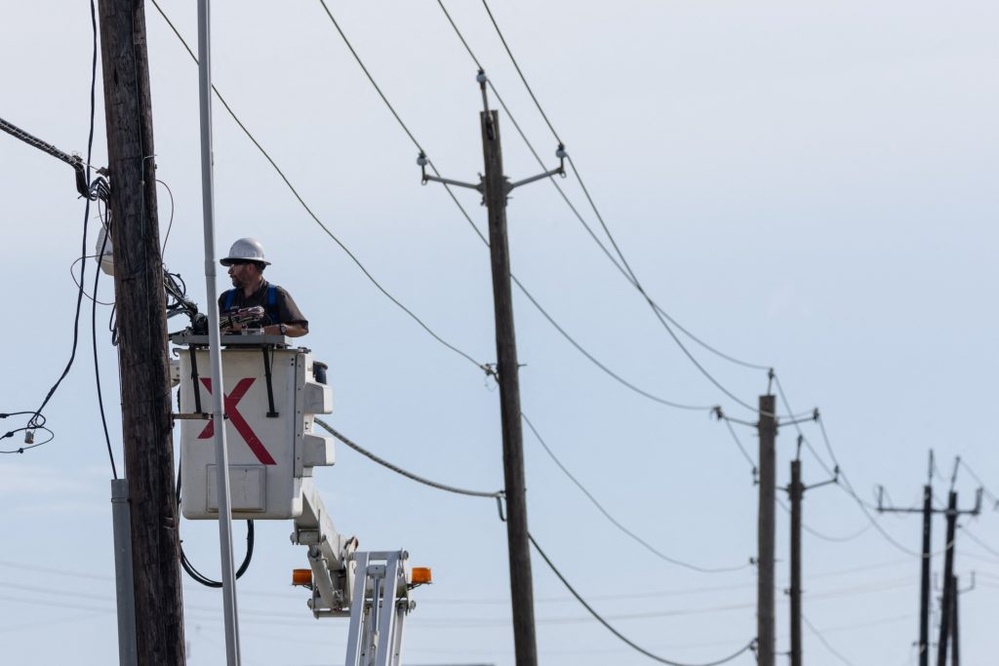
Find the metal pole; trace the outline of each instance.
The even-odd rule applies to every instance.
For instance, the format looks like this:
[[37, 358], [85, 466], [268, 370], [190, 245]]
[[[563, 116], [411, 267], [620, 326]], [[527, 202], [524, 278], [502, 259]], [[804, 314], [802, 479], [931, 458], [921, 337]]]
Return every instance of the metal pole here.
[[510, 186], [503, 172], [497, 111], [486, 111], [480, 113], [485, 166], [484, 195], [488, 213], [496, 328], [497, 370], [500, 393], [511, 592], [516, 664], [520, 666], [536, 666], [537, 662], [529, 534], [528, 535], [519, 385], [519, 373], [513, 316], [510, 266], [505, 209]]
[[791, 648], [790, 660], [791, 666], [802, 666], [801, 601], [801, 528], [803, 487], [801, 481], [801, 461], [796, 459], [791, 462], [791, 483], [790, 487], [791, 517], [791, 528], [790, 565], [791, 571], [790, 594], [790, 626]]
[[210, 18], [210, 0], [198, 0], [199, 72], [199, 88], [201, 131], [201, 147], [206, 291], [208, 304], [209, 336], [213, 408], [216, 479], [224, 610], [225, 643], [228, 666], [238, 666], [240, 662], [237, 607], [235, 585], [229, 475], [224, 414], [224, 388], [221, 357], [219, 318], [217, 306], [214, 221], [212, 127], [211, 115]]
[[759, 468], [760, 472], [758, 534], [758, 635], [758, 666], [775, 666], [775, 605], [774, 582], [775, 552], [776, 457], [775, 450], [776, 425], [775, 412], [775, 395], [764, 395], [759, 397]]
[[116, 580], [116, 591], [120, 666], [137, 666], [137, 658], [134, 583], [132, 568], [132, 556], [128, 483], [126, 479], [113, 479], [111, 483], [112, 495], [112, 515]]

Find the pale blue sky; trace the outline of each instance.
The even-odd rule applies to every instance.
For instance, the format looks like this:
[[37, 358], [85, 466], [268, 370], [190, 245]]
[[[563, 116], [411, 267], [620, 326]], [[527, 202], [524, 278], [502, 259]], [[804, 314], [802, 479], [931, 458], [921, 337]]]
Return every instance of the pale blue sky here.
[[[957, 455], [961, 506], [971, 506], [978, 478], [999, 493], [999, 461], [995, 454], [997, 230], [999, 11], [991, 3], [863, 2], [572, 3], [491, 3], [517, 59], [631, 266], [656, 302], [691, 331], [730, 356], [775, 368], [795, 412], [821, 408], [833, 451], [859, 496], [872, 504], [882, 483], [897, 506], [918, 506], [932, 447], [943, 477], [933, 481], [942, 504]], [[214, 82], [315, 212], [385, 288], [452, 344], [482, 363], [495, 361], [488, 253], [444, 189], [420, 184], [415, 149], [360, 71], [319, 3], [213, 2]], [[377, 290], [305, 212], [220, 105], [214, 107], [217, 246], [247, 234], [263, 240], [273, 264], [267, 275], [290, 290], [313, 324], [305, 344], [330, 365], [335, 407], [330, 422], [357, 442], [407, 469], [446, 483], [486, 491], [502, 487], [497, 390], [474, 365], [440, 345]], [[750, 467], [723, 423], [647, 400], [604, 374], [571, 346], [521, 293], [515, 294], [524, 411], [564, 466], [626, 527], [669, 557], [707, 568], [744, 566], [755, 555], [756, 495]], [[0, 631], [5, 663], [113, 664], [116, 653], [108, 462], [97, 410], [87, 305], [74, 369], [44, 412], [57, 438], [28, 454], [0, 457]], [[493, 502], [443, 494], [393, 474], [340, 446], [337, 465], [316, 474], [337, 526], [371, 549], [404, 548], [436, 574], [407, 625], [405, 660], [411, 664], [513, 663], [505, 535]], [[530, 530], [566, 577], [623, 635], [668, 660], [703, 664], [736, 651], [755, 634], [755, 569], [705, 575], [666, 563], [616, 529], [563, 474], [529, 431], [525, 433]], [[516, 190], [508, 208], [513, 271], [542, 306], [580, 345], [623, 378], [654, 395], [690, 405], [720, 405], [734, 418], [756, 419], [697, 371], [548, 183], [541, 182]], [[69, 270], [80, 249], [83, 213], [69, 167], [7, 135], [0, 135], [0, 188], [5, 204], [0, 263], [9, 316], [0, 333], [0, 412], [35, 409], [69, 358], [76, 291]], [[843, 489], [831, 486], [805, 493], [805, 522], [813, 532], [804, 535], [804, 613], [820, 635], [804, 630], [808, 664], [915, 665], [920, 562], [885, 539]], [[328, 4], [395, 110], [446, 177], [474, 181], [482, 169], [475, 67], [435, 2]], [[0, 26], [1, 116], [67, 151], [86, 151], [91, 48], [89, 5], [47, 1], [9, 7]], [[175, 209], [164, 261], [187, 281], [189, 296], [204, 305], [197, 69], [152, 4], [146, 4], [158, 174], [173, 194]], [[346, 622], [312, 620], [302, 593], [289, 587], [290, 569], [305, 565], [304, 549], [288, 544], [289, 523], [258, 524], [255, 561], [239, 587], [245, 665], [315, 666], [342, 662]], [[537, 556], [533, 562], [540, 661], [549, 666], [650, 663], [589, 618]], [[986, 663], [999, 649], [994, 630], [999, 563], [996, 515], [988, 500], [980, 518], [961, 520], [957, 573], [976, 588], [961, 596], [962, 652], [966, 663]], [[480, 2], [447, 3], [449, 10], [524, 132], [550, 167], [556, 143], [516, 75]], [[190, 665], [223, 663], [221, 595], [184, 582]], [[767, 387], [766, 373], [726, 362], [685, 339], [692, 353], [725, 388], [751, 405]], [[96, 328], [116, 462], [122, 468], [115, 355], [106, 331], [110, 308], [99, 306]], [[216, 526], [184, 521], [184, 548], [206, 573], [218, 572]], [[501, 115], [506, 171], [515, 181], [540, 171], [506, 114]], [[920, 549], [919, 517], [885, 516], [877, 524], [906, 551]], [[193, 48], [196, 37], [195, 3], [160, 2]], [[778, 438], [778, 484], [786, 486], [797, 430], [785, 425]], [[576, 179], [559, 182], [586, 221], [605, 239]], [[778, 510], [778, 587], [787, 586], [787, 515]], [[93, 164], [107, 162], [100, 81]], [[787, 598], [778, 593], [778, 652], [789, 650]], [[476, 192], [455, 193], [481, 230], [486, 220]], [[827, 467], [834, 465], [817, 427], [801, 427]], [[819, 461], [805, 452], [806, 483], [827, 479]], [[159, 189], [161, 236], [171, 216], [170, 196]], [[755, 432], [736, 425], [741, 444], [755, 457]], [[934, 523], [934, 551], [943, 547], [943, 520]]]

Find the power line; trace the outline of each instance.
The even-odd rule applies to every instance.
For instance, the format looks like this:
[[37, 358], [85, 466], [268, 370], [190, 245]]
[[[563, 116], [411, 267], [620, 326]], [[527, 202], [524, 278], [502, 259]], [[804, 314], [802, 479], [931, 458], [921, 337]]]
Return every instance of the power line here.
[[[795, 419], [794, 425], [799, 435], [800, 439], [806, 446], [826, 473], [831, 476], [836, 476], [836, 472], [828, 467], [815, 450], [810, 441], [804, 434], [800, 424]], [[787, 398], [778, 374], [775, 371], [772, 375], [782, 402], [783, 402], [788, 413], [794, 413]], [[818, 413], [816, 409], [813, 413], [816, 421]]]
[[994, 556], [999, 558], [999, 551], [990, 546], [983, 541], [972, 532], [965, 526], [960, 526], [964, 534], [968, 536], [973, 541]]
[[750, 455], [735, 431], [732, 425], [732, 419], [726, 416], [718, 409], [715, 413], [717, 417], [725, 422], [726, 426], [730, 433], [738, 448], [751, 467], [753, 472], [754, 478], [756, 477], [758, 470], [757, 464]]
[[[528, 534], [528, 538], [536, 550], [552, 571], [568, 590], [592, 616], [620, 640], [642, 654], [658, 662], [672, 666], [690, 666], [679, 662], [668, 660], [658, 656], [642, 648], [622, 634], [611, 625], [584, 600], [555, 566], [542, 549], [532, 535]], [[697, 665], [699, 666], [715, 666], [729, 662], [748, 651], [755, 650], [756, 640], [754, 639], [737, 652], [722, 659]]]
[[377, 456], [349, 439], [334, 429], [322, 419], [314, 418], [315, 422], [339, 440], [351, 448], [379, 464], [401, 475], [428, 486], [449, 492], [464, 495], [500, 499], [503, 495], [503, 491], [488, 492], [463, 489], [433, 481], [412, 473]]
[[322, 6], [330, 20], [367, 78], [404, 131], [420, 152], [424, 152], [415, 137], [402, 120], [380, 88], [372, 76], [356, 51], [349, 41], [328, 7], [325, 0], [319, 0]]
[[983, 494], [993, 501], [995, 509], [999, 510], [999, 498], [989, 490], [981, 479], [967, 463], [960, 457], [958, 459], [958, 464], [966, 470], [978, 484], [982, 488]]
[[837, 459], [833, 450], [821, 416], [816, 409], [816, 420], [818, 424], [827, 450], [836, 467], [843, 482], [835, 484], [843, 490], [853, 499], [872, 525], [889, 543], [902, 552], [921, 559], [922, 554], [907, 548], [887, 533], [870, 512], [868, 506], [856, 493], [847, 475]]
[[[112, 447], [103, 396], [99, 365], [96, 322], [96, 316], [98, 285], [101, 272], [100, 268], [95, 268], [94, 288], [94, 297], [91, 307], [91, 334], [95, 382], [98, 401], [99, 412], [113, 479], [118, 480], [116, 465]], [[90, 137], [88, 141], [88, 152], [87, 161], [89, 165], [91, 158], [90, 144], [92, 145], [94, 129], [96, 76], [98, 57], [98, 34], [96, 12], [96, 3], [92, 0], [90, 4], [93, 45], [90, 97]], [[102, 246], [98, 253], [98, 262], [100, 262], [110, 235], [110, 226], [105, 224], [106, 232]], [[87, 189], [90, 189], [88, 165]], [[100, 213], [100, 200], [98, 200], [98, 213]], [[81, 290], [83, 275], [81, 268]]]
[[634, 392], [655, 402], [678, 409], [692, 411], [707, 411], [712, 410], [714, 406], [684, 404], [662, 398], [651, 393], [639, 387], [622, 377], [600, 361], [584, 348], [557, 323], [515, 276], [511, 274], [511, 278], [525, 296], [567, 341], [595, 365], [611, 377]]
[[[529, 300], [556, 329], [561, 334], [588, 359], [613, 378], [632, 390], [652, 400], [674, 408], [699, 411], [711, 408], [680, 403], [661, 398], [639, 388], [608, 368], [580, 345], [566, 330], [559, 325], [515, 276], [511, 274], [511, 278], [521, 291]], [[403, 130], [423, 157], [427, 154], [391, 104], [359, 56], [325, 2], [321, 0], [324, 10], [345, 44], [364, 73]], [[489, 243], [455, 195], [451, 187], [445, 182], [445, 188], [454, 203], [479, 237], [488, 248]], [[478, 60], [442, 3], [438, 0], [439, 5], [474, 61], [478, 64]], [[439, 178], [440, 173], [432, 161], [428, 160], [427, 164]], [[512, 116], [497, 92], [497, 97], [508, 115]], [[514, 124], [526, 143], [526, 138], [514, 120]], [[490, 88], [496, 93], [495, 89], [489, 81]], [[542, 162], [535, 151], [535, 157]]]
[[[434, 331], [414, 313], [386, 290], [373, 276], [353, 253], [320, 219], [308, 205], [278, 165], [238, 117], [213, 83], [212, 90], [232, 118], [271, 165], [307, 213], [317, 224], [347, 255], [378, 290], [412, 319], [438, 342], [483, 370], [488, 370], [488, 368], [460, 349], [448, 342]], [[167, 23], [192, 58], [197, 63], [197, 58], [177, 29], [167, 16], [156, 0], [152, 0], [154, 6]], [[416, 142], [407, 128], [403, 125], [404, 131]], [[352, 53], [357, 54], [348, 43]], [[392, 111], [401, 124], [401, 119]], [[362, 69], [367, 73], [362, 63]]]
[[542, 117], [557, 140], [562, 143], [558, 134], [542, 108], [532, 89], [528, 83], [501, 30], [492, 13], [486, 0], [482, 3], [496, 31], [520, 78]]
[[665, 555], [622, 524], [608, 512], [586, 487], [564, 466], [544, 440], [529, 418], [522, 411], [521, 416], [541, 445], [559, 468], [583, 493], [604, 516], [618, 529], [659, 558], [669, 563], [702, 573], [722, 573], [742, 570], [751, 566], [749, 562], [741, 566], [721, 567], [703, 567], [685, 562]]
[[[21, 453], [52, 441], [54, 434], [51, 430], [45, 427], [46, 420], [42, 413], [45, 407], [69, 372], [75, 360], [79, 337], [79, 328], [82, 300], [85, 290], [83, 286], [85, 273], [85, 264], [88, 223], [92, 198], [89, 194], [91, 190], [91, 184], [85, 175], [85, 183], [81, 184], [79, 180], [82, 167], [78, 160], [67, 161], [78, 170], [78, 188], [84, 185], [86, 194], [84, 213], [81, 256], [85, 257], [80, 266], [80, 277], [74, 316], [73, 337], [70, 357], [63, 371], [45, 397], [38, 409], [33, 412], [25, 427], [8, 432], [0, 436], [0, 440], [12, 436], [18, 432], [25, 432], [25, 445], [14, 450], [0, 450], [0, 453]], [[89, 123], [86, 160], [88, 165], [91, 161], [95, 126], [95, 109], [96, 71], [98, 54], [96, 13], [95, 2], [91, 0], [90, 4], [93, 41], [90, 94]], [[65, 155], [53, 147], [21, 131], [19, 138], [53, 156], [65, 161]], [[34, 442], [34, 431], [40, 429], [47, 431], [52, 436], [40, 442]], [[112, 469], [114, 472], [114, 462], [109, 443], [108, 451], [111, 456]], [[4, 126], [10, 126], [5, 121]]]
[[[871, 525], [867, 524], [854, 533], [849, 535], [838, 537], [830, 536], [822, 533], [802, 523], [802, 529], [807, 532], [820, 539], [825, 541], [837, 543], [843, 543], [855, 540], [871, 529]], [[784, 501], [778, 498], [777, 503], [785, 512], [790, 513], [790, 510]]]
[[[746, 362], [721, 352], [682, 327], [650, 298], [643, 289], [596, 205], [570, 155], [569, 162], [575, 176], [586, 198], [620, 260], [620, 264], [607, 250], [570, 203], [570, 207], [611, 260], [625, 276], [628, 280], [648, 301], [654, 312], [665, 317], [693, 340], [718, 356], [736, 364], [755, 369], [767, 370], [768, 366]], [[497, 34], [521, 80], [539, 112], [560, 146], [564, 144], [533, 91], [506, 40], [487, 2], [483, 0], [483, 5]], [[457, 26], [439, 0], [438, 2], [449, 21], [477, 65], [482, 68]], [[722, 390], [727, 393], [700, 365], [695, 363], [699, 370]], [[537, 154], [515, 121], [515, 125], [537, 160]], [[568, 203], [567, 198], [554, 180], [552, 181]], [[504, 109], [510, 114], [504, 103]]]
[[837, 651], [832, 646], [803, 614], [802, 619], [811, 632], [815, 635], [831, 654], [838, 658], [840, 661], [848, 666], [852, 666], [852, 662], [848, 661], [844, 656]]

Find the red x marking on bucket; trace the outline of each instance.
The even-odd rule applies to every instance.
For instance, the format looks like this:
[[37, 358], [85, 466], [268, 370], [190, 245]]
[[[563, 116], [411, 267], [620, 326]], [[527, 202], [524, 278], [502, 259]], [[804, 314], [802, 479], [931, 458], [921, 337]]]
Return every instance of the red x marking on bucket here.
[[[252, 385], [256, 378], [251, 377], [241, 379], [230, 394], [224, 396], [225, 412], [228, 418], [261, 463], [275, 466], [276, 462], [241, 414], [237, 408], [238, 404]], [[198, 437], [198, 439], [206, 439], [214, 436], [214, 422], [210, 420]], [[211, 378], [200, 378], [209, 393], [212, 393]]]

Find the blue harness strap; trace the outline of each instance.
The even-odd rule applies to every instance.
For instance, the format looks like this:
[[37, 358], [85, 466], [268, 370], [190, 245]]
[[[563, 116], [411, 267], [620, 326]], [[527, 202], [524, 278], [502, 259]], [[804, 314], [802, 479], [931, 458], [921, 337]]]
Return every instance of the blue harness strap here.
[[277, 288], [273, 285], [268, 285], [268, 289], [266, 310], [273, 324], [274, 323], [280, 323], [280, 317], [277, 305]]
[[[273, 323], [280, 323], [280, 317], [279, 310], [277, 306], [277, 288], [273, 285], [268, 285], [266, 305], [265, 310]], [[230, 289], [225, 292], [225, 300], [223, 306], [223, 312], [232, 309], [237, 291], [236, 289]]]

